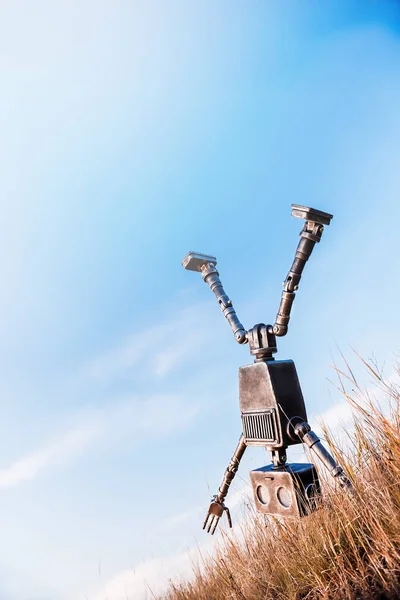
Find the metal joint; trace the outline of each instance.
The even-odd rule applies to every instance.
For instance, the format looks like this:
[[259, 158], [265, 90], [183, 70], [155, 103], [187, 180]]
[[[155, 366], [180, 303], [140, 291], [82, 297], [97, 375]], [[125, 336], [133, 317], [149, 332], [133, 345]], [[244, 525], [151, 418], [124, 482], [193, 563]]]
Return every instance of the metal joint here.
[[228, 296], [225, 292], [216, 267], [217, 259], [212, 256], [193, 252], [189, 252], [184, 258], [181, 265], [186, 269], [200, 272], [205, 283], [207, 283], [214, 294], [223, 313], [230, 325], [235, 338], [238, 343], [243, 344], [247, 343], [247, 332], [238, 318], [232, 303]]
[[292, 216], [304, 219], [293, 261], [284, 281], [279, 308], [273, 325], [256, 324], [248, 332], [239, 320], [231, 300], [224, 290], [217, 268], [217, 259], [213, 256], [191, 252], [186, 255], [181, 264], [186, 269], [199, 272], [215, 296], [223, 314], [230, 326], [237, 342], [241, 344], [249, 343], [250, 352], [254, 357], [254, 364], [239, 367], [239, 385], [240, 407], [243, 431], [235, 451], [226, 468], [217, 494], [212, 498], [203, 527], [207, 532], [214, 533], [221, 517], [226, 513], [229, 525], [232, 525], [229, 511], [224, 502], [247, 446], [264, 446], [272, 455], [272, 464], [250, 472], [257, 511], [284, 517], [302, 517], [319, 507], [320, 487], [317, 469], [313, 464], [287, 464], [286, 450], [289, 446], [304, 443], [326, 468], [342, 488], [353, 490], [349, 478], [308, 424], [306, 408], [294, 363], [290, 360], [275, 361], [273, 356], [277, 351], [276, 336], [283, 336], [287, 333], [293, 304], [305, 266], [313, 251], [316, 244], [320, 242], [325, 226], [329, 225], [334, 215], [308, 207], [292, 204]]
[[274, 468], [278, 469], [284, 467], [286, 463], [287, 459], [286, 450], [285, 448], [281, 448], [272, 451], [272, 462], [274, 466]]
[[292, 216], [305, 219], [306, 220], [300, 233], [300, 238], [293, 263], [284, 282], [284, 289], [282, 293], [281, 300], [276, 319], [273, 327], [273, 331], [276, 336], [283, 336], [287, 334], [291, 311], [295, 296], [295, 293], [298, 289], [304, 267], [311, 254], [316, 243], [319, 243], [324, 229], [324, 225], [329, 225], [333, 215], [311, 208], [298, 205], [292, 205]]
[[324, 230], [324, 226], [322, 224], [313, 222], [308, 220], [304, 225], [302, 230], [300, 236], [311, 240], [317, 243], [319, 243], [321, 239], [322, 234]]
[[247, 338], [249, 343], [251, 355], [255, 356], [255, 362], [260, 362], [264, 360], [273, 360], [273, 354], [277, 352], [276, 339], [271, 325], [266, 325], [261, 323], [256, 325], [247, 332]]

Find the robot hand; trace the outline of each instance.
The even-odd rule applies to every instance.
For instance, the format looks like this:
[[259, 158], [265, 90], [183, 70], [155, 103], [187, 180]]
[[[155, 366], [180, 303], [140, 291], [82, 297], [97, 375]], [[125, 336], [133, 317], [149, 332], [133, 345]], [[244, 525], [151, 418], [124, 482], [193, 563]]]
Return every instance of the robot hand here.
[[229, 509], [219, 499], [217, 495], [214, 495], [211, 501], [207, 515], [203, 525], [203, 529], [207, 529], [207, 533], [211, 533], [213, 535], [217, 527], [219, 520], [225, 511], [226, 512], [228, 520], [229, 525], [232, 529], [232, 523]]

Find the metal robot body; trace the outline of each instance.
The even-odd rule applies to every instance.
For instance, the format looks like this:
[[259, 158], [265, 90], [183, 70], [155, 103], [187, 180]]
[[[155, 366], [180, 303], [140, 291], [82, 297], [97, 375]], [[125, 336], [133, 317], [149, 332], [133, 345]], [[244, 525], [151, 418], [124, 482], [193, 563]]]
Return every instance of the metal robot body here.
[[217, 261], [215, 257], [190, 251], [181, 262], [185, 269], [199, 272], [212, 291], [239, 344], [249, 344], [250, 353], [254, 358], [254, 364], [239, 367], [239, 392], [242, 432], [238, 444], [228, 465], [218, 492], [212, 499], [203, 527], [213, 534], [222, 515], [226, 512], [230, 526], [232, 526], [229, 510], [224, 503], [231, 483], [235, 476], [247, 446], [264, 446], [272, 455], [272, 464], [251, 471], [250, 476], [256, 509], [265, 514], [293, 518], [305, 516], [318, 507], [317, 499], [321, 493], [317, 470], [312, 463], [290, 464], [286, 463], [286, 448], [296, 444], [306, 444], [318, 457], [342, 487], [350, 488], [350, 482], [342, 469], [322, 444], [307, 422], [306, 407], [293, 360], [275, 360], [273, 355], [277, 352], [276, 337], [286, 335], [293, 303], [305, 265], [316, 243], [320, 241], [324, 226], [330, 224], [333, 215], [314, 209], [298, 205], [292, 205], [292, 216], [305, 219], [299, 242], [292, 265], [286, 277], [277, 316], [273, 325], [257, 324], [247, 331], [239, 320], [231, 301], [225, 292], [216, 267]]

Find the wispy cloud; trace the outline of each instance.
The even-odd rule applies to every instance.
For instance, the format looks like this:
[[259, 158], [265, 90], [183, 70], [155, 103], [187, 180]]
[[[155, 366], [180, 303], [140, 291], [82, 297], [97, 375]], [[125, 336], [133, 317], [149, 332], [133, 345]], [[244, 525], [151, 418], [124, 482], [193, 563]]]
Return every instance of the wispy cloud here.
[[[4, 490], [34, 479], [50, 468], [60, 468], [74, 461], [90, 447], [107, 439], [109, 443], [115, 443], [126, 435], [132, 436], [132, 443], [139, 443], [150, 438], [165, 436], [188, 427], [199, 411], [199, 405], [180, 394], [151, 394], [139, 396], [133, 392], [122, 397], [112, 395], [102, 403], [102, 408], [94, 409], [83, 415], [75, 415], [78, 425], [65, 432], [57, 439], [21, 458], [0, 471], [0, 490]], [[184, 309], [178, 319], [154, 325], [122, 341], [116, 348], [95, 359], [83, 369], [83, 378], [87, 384], [94, 378], [106, 382], [111, 388], [121, 375], [130, 369], [144, 362], [143, 369], [161, 377], [190, 359], [199, 349], [199, 345], [206, 339], [204, 330], [199, 333], [197, 325], [198, 314], [203, 310], [203, 305], [195, 305]]]
[[[321, 424], [326, 424], [331, 431], [337, 432], [349, 427], [353, 423], [354, 417], [354, 410], [349, 402], [343, 397], [340, 401], [334, 404], [321, 414], [312, 418], [312, 424], [316, 429], [320, 429]], [[389, 410], [390, 399], [387, 391], [377, 381], [358, 392], [358, 400], [362, 406], [365, 404], [365, 400], [369, 400], [373, 405], [378, 406], [384, 411]], [[385, 383], [389, 388], [392, 386], [398, 386], [400, 382], [399, 372], [395, 371], [385, 379]]]
[[197, 404], [188, 402], [186, 397], [179, 394], [158, 394], [160, 395], [127, 398], [113, 404], [103, 411], [102, 416], [104, 427], [108, 436], [118, 435], [118, 437], [135, 434], [135, 444], [144, 439], [153, 439], [160, 436], [166, 436], [176, 431], [186, 428], [194, 419], [200, 408]]
[[157, 353], [154, 358], [154, 371], [156, 375], [160, 377], [164, 376], [188, 362], [199, 349], [206, 338], [204, 331], [190, 330], [189, 328], [179, 334], [172, 344], [168, 345], [165, 349]]
[[0, 490], [5, 490], [33, 480], [42, 474], [46, 470], [52, 468], [62, 468], [75, 461], [86, 451], [95, 444], [102, 444], [106, 439], [108, 443], [115, 444], [125, 436], [129, 436], [133, 444], [137, 444], [146, 440], [162, 437], [187, 427], [195, 417], [200, 407], [194, 404], [188, 404], [186, 398], [176, 395], [159, 395], [143, 397], [132, 397], [121, 399], [116, 399], [105, 408], [85, 415], [81, 425], [74, 427], [49, 444], [21, 458], [0, 471]]
[[65, 465], [79, 456], [93, 441], [101, 432], [101, 428], [97, 425], [90, 425], [70, 430], [58, 440], [44, 447], [37, 450], [13, 463], [5, 469], [0, 470], [0, 490], [8, 489], [34, 479], [45, 470], [51, 467]]
[[128, 600], [150, 598], [154, 594], [160, 594], [167, 588], [169, 579], [176, 580], [190, 575], [191, 571], [193, 556], [193, 551], [189, 551], [165, 557], [161, 557], [140, 563], [136, 567], [122, 571], [104, 585], [90, 600]]
[[[191, 359], [212, 334], [212, 323], [209, 324], [209, 332], [206, 317], [209, 313], [209, 303], [200, 303], [181, 309], [179, 318], [157, 323], [122, 340], [111, 350], [96, 358], [85, 367], [84, 376], [104, 382], [117, 379], [139, 365], [155, 375], [164, 376], [171, 372], [174, 368], [178, 368]], [[198, 326], [200, 321], [203, 326]]]
[[[90, 596], [88, 600], [143, 600], [153, 598], [153, 594], [162, 594], [169, 586], [170, 581], [178, 582], [181, 578], [185, 580], [191, 576], [193, 565], [208, 553], [212, 552], [219, 540], [218, 536], [211, 537], [206, 535], [201, 543], [196, 543], [183, 551], [141, 562], [133, 568], [122, 571], [109, 580], [94, 596]], [[229, 506], [231, 510], [240, 507], [244, 501], [252, 497], [251, 486], [247, 484], [235, 492], [230, 499]], [[204, 508], [197, 506], [191, 510], [171, 517], [164, 523], [168, 526], [181, 526], [186, 521], [198, 515]], [[225, 518], [219, 527], [225, 530], [226, 535], [240, 535], [240, 528], [244, 515], [237, 514], [231, 531], [227, 527]]]
[[[202, 544], [195, 545], [184, 552], [177, 552], [170, 556], [159, 557], [140, 563], [136, 567], [120, 572], [89, 600], [123, 600], [138, 599], [142, 600], [153, 597], [151, 593], [160, 594], [168, 588], [170, 580], [177, 581], [181, 578], [190, 578], [193, 564], [200, 555], [212, 549], [216, 543], [215, 538], [207, 538]], [[310, 420], [314, 429], [319, 432], [320, 428], [318, 424], [322, 422], [329, 424], [330, 428], [335, 434], [339, 433], [344, 426], [348, 428], [351, 424], [353, 419], [351, 407], [344, 398], [319, 415]], [[227, 504], [231, 511], [236, 509], [233, 532], [240, 536], [240, 526], [245, 516], [239, 511], [243, 503], [253, 499], [251, 486], [247, 483], [230, 495]], [[190, 510], [169, 517], [160, 528], [168, 529], [182, 526], [194, 518], [205, 517], [206, 509], [199, 505]], [[365, 394], [369, 395], [375, 402], [380, 403], [385, 400], [385, 393], [372, 385], [365, 390]], [[315, 459], [299, 446], [295, 448], [296, 460], [302, 460], [306, 461]], [[399, 383], [399, 377], [397, 373], [393, 373], [385, 380], [388, 385]]]

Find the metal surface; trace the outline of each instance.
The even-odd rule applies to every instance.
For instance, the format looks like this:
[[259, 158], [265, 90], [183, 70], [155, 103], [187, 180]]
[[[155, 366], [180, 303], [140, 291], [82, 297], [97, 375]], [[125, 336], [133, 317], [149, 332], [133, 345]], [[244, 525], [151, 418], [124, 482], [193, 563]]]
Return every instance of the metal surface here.
[[258, 445], [264, 445], [269, 444], [274, 448], [279, 441], [279, 437], [276, 412], [277, 411], [273, 408], [258, 412], [243, 413], [242, 417], [243, 433], [246, 440], [247, 444], [251, 445], [251, 442], [255, 442]]
[[330, 453], [325, 448], [316, 434], [311, 429], [308, 423], [299, 423], [295, 428], [295, 432], [301, 440], [304, 443], [315, 453], [330, 473], [338, 482], [341, 487], [347, 488], [351, 488], [351, 482], [345, 474], [343, 468], [339, 465], [337, 463]]
[[305, 516], [317, 508], [321, 491], [317, 472], [313, 464], [301, 463], [293, 463], [277, 469], [272, 465], [265, 466], [250, 472], [250, 478], [253, 490], [255, 505], [258, 512], [280, 517], [297, 518]]
[[275, 336], [282, 336], [286, 335], [292, 307], [295, 296], [295, 293], [298, 289], [303, 270], [307, 261], [310, 257], [316, 243], [319, 243], [324, 229], [324, 225], [329, 225], [333, 215], [314, 209], [298, 205], [292, 205], [292, 216], [307, 219], [300, 234], [301, 239], [299, 241], [294, 260], [285, 280], [280, 304], [273, 329]]
[[291, 215], [295, 217], [304, 219], [325, 225], [329, 225], [333, 216], [332, 214], [325, 212], [309, 207], [301, 206], [303, 205], [291, 204], [292, 210]]
[[207, 533], [214, 534], [219, 522], [219, 520], [225, 511], [227, 516], [229, 526], [232, 527], [232, 523], [229, 509], [223, 503], [219, 502], [217, 495], [214, 495], [212, 500], [205, 520], [203, 525], [203, 529], [206, 529]]
[[[293, 435], [289, 427], [290, 421], [295, 418], [302, 422], [307, 420], [307, 413], [294, 362], [290, 360], [283, 361], [264, 361], [245, 366], [239, 367], [239, 391], [240, 409], [246, 444], [250, 446], [265, 446], [269, 451], [299, 443], [298, 436]], [[251, 429], [250, 424], [259, 426]]]
[[182, 265], [185, 269], [195, 271], [200, 271], [203, 266], [209, 263], [216, 265], [217, 263], [217, 259], [211, 255], [207, 255], [191, 251], [187, 253], [187, 254], [182, 261]]
[[277, 352], [276, 338], [270, 325], [266, 325], [262, 323], [254, 326], [247, 333], [247, 339], [249, 343], [251, 355], [255, 356], [255, 362], [260, 362], [266, 360], [273, 360], [273, 354]]
[[272, 464], [252, 471], [250, 475], [257, 510], [266, 514], [296, 518], [307, 515], [318, 507], [317, 499], [320, 495], [320, 486], [316, 469], [313, 464], [286, 464], [286, 449], [291, 445], [304, 443], [316, 454], [333, 477], [345, 488], [352, 488], [348, 478], [308, 425], [305, 405], [295, 366], [292, 360], [275, 361], [273, 356], [277, 351], [276, 337], [287, 335], [292, 306], [304, 268], [315, 246], [320, 240], [325, 226], [329, 225], [334, 215], [308, 207], [292, 204], [292, 216], [305, 220], [293, 262], [285, 280], [279, 308], [274, 325], [259, 323], [247, 331], [239, 320], [231, 301], [225, 292], [216, 267], [217, 259], [212, 256], [189, 251], [181, 263], [186, 269], [199, 272], [214, 294], [223, 313], [230, 325], [237, 342], [241, 344], [249, 343], [250, 354], [254, 357], [254, 364], [239, 367], [239, 395], [243, 432], [233, 456], [227, 467], [218, 493], [212, 498], [203, 527], [207, 532], [214, 533], [221, 517], [226, 512], [231, 527], [230, 513], [224, 502], [230, 486], [238, 469], [240, 461], [247, 446], [264, 446], [271, 452]]
[[239, 320], [235, 310], [231, 301], [225, 292], [217, 270], [213, 263], [206, 263], [201, 268], [202, 278], [209, 286], [216, 298], [225, 317], [228, 321], [234, 334], [236, 341], [241, 344], [247, 343], [247, 332]]
[[241, 344], [247, 343], [247, 332], [239, 320], [235, 310], [231, 301], [225, 292], [216, 267], [217, 260], [214, 256], [197, 253], [190, 251], [184, 258], [181, 265], [188, 270], [197, 271], [201, 272], [203, 280], [207, 283], [214, 294], [223, 313], [230, 325], [237, 342]]
[[224, 501], [229, 489], [231, 483], [235, 476], [238, 469], [241, 458], [242, 458], [246, 448], [246, 444], [243, 435], [241, 435], [237, 446], [224, 474], [224, 476], [217, 495], [214, 495], [211, 501], [207, 515], [202, 528], [205, 529], [213, 535], [218, 524], [220, 518], [225, 511], [227, 515], [229, 526], [232, 527], [232, 523], [229, 510], [224, 504]]

